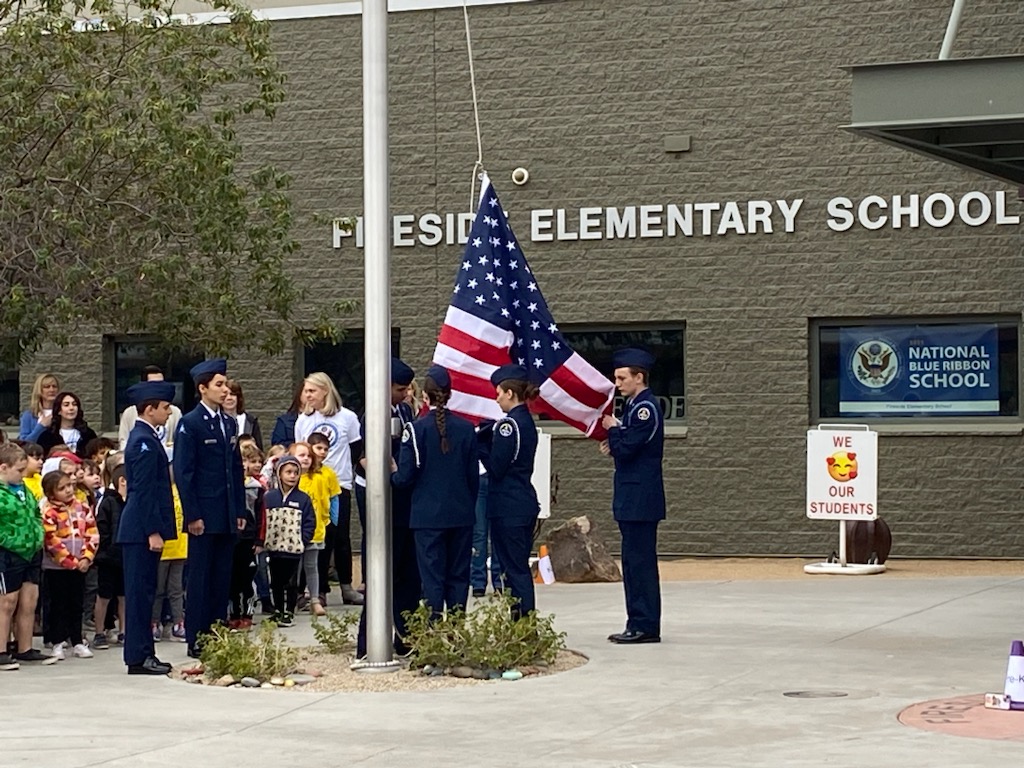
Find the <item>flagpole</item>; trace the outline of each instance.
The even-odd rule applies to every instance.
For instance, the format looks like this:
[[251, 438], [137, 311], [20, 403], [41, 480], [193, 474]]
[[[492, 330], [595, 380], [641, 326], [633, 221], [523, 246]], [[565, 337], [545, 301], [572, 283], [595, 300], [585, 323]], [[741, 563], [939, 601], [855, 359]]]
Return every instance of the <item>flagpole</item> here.
[[367, 492], [367, 544], [366, 605], [367, 658], [358, 668], [367, 671], [393, 671], [401, 666], [393, 660], [390, 477], [390, 253], [388, 136], [387, 5], [387, 0], [362, 0], [362, 21], [364, 182], [365, 380], [365, 444]]

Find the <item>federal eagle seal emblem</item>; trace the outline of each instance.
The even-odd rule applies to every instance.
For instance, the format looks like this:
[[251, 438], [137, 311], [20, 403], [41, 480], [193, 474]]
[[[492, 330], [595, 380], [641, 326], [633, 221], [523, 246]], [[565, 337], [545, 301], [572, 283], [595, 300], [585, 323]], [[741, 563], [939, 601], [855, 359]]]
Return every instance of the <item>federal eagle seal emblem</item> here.
[[899, 360], [894, 348], [888, 343], [878, 338], [861, 343], [854, 351], [851, 362], [851, 368], [858, 382], [869, 389], [881, 389], [892, 383], [899, 371]]

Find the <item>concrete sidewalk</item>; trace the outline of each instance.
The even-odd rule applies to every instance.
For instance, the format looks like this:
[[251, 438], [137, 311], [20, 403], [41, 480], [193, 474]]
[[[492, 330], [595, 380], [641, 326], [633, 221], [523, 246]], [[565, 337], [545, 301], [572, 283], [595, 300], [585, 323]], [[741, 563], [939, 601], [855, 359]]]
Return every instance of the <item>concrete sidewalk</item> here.
[[[635, 647], [611, 646], [604, 637], [623, 626], [621, 585], [556, 585], [538, 588], [540, 609], [555, 613], [572, 646], [591, 657], [588, 665], [562, 675], [429, 692], [337, 694], [202, 688], [168, 680], [126, 676], [117, 649], [45, 668], [25, 664], [19, 672], [0, 673], [0, 766], [234, 766], [402, 766], [577, 766], [587, 768], [630, 766], [769, 766], [874, 765], [949, 766], [1012, 765], [1020, 758], [1021, 744], [954, 737], [910, 728], [896, 721], [899, 711], [917, 701], [1001, 689], [1010, 640], [1024, 636], [1024, 578], [887, 579], [883, 576], [853, 578], [807, 576], [790, 581], [673, 582], [664, 584], [664, 643]], [[788, 699], [783, 692], [803, 690], [844, 691], [845, 698]], [[184, 662], [185, 647], [164, 642], [158, 649], [165, 661]], [[298, 644], [311, 644], [308, 619], [288, 633]]]

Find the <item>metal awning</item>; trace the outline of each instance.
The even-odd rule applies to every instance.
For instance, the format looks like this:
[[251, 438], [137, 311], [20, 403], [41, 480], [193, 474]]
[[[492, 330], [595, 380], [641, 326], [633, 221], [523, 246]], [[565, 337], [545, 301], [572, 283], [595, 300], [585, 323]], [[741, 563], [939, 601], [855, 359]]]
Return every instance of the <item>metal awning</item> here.
[[999, 56], [986, 58], [952, 59], [849, 67], [852, 77], [852, 121], [844, 129], [1024, 187], [1024, 56]]

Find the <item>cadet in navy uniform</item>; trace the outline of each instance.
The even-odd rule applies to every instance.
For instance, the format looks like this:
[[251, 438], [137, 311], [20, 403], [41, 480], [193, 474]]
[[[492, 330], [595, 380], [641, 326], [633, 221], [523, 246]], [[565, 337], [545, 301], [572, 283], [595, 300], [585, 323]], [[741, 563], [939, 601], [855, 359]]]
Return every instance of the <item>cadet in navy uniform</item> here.
[[137, 406], [138, 418], [127, 440], [125, 448], [125, 466], [127, 482], [127, 499], [116, 534], [116, 542], [121, 546], [125, 581], [126, 618], [124, 658], [129, 674], [166, 675], [172, 667], [156, 658], [150, 620], [157, 587], [158, 568], [164, 541], [177, 539], [171, 483], [167, 453], [158, 432], [166, 424], [172, 413], [171, 405], [175, 392], [174, 385], [163, 382], [142, 382], [129, 387], [127, 394], [133, 405]]
[[245, 521], [245, 496], [241, 455], [238, 447], [235, 420], [224, 415], [220, 407], [228, 392], [225, 359], [211, 359], [197, 364], [190, 371], [201, 399], [200, 403], [180, 420], [174, 444], [174, 473], [182, 506], [184, 524], [189, 535], [186, 633], [189, 657], [198, 658], [202, 634], [208, 633], [214, 623], [226, 621], [235, 535]]
[[[487, 512], [491, 528], [492, 546], [502, 566], [506, 586], [519, 602], [513, 610], [513, 617], [518, 618], [535, 609], [535, 595], [529, 561], [536, 521], [540, 508], [532, 480], [538, 437], [536, 427], [526, 403], [537, 396], [537, 388], [529, 382], [527, 369], [517, 365], [506, 365], [498, 368], [489, 379], [496, 389], [496, 401], [506, 416], [490, 427], [490, 446], [481, 449], [481, 458], [488, 472], [489, 481]], [[487, 428], [483, 427], [480, 434], [486, 438]]]
[[423, 587], [423, 595], [435, 618], [440, 617], [445, 605], [449, 611], [463, 610], [468, 598], [473, 529], [479, 480], [478, 454], [476, 430], [470, 421], [454, 414], [445, 407], [451, 395], [451, 382], [447, 369], [433, 365], [428, 372], [423, 386], [433, 410], [403, 429], [399, 459], [391, 479], [396, 488], [411, 488], [411, 506], [409, 524], [415, 536], [416, 556]]
[[615, 386], [626, 399], [621, 423], [612, 416], [605, 416], [602, 422], [608, 433], [608, 439], [601, 444], [601, 452], [612, 456], [615, 463], [613, 512], [622, 536], [622, 559], [627, 621], [625, 631], [610, 635], [608, 641], [621, 644], [660, 643], [661, 602], [657, 553], [657, 529], [659, 521], [665, 518], [665, 500], [662, 471], [664, 431], [662, 414], [658, 402], [648, 387], [650, 370], [654, 362], [653, 356], [641, 349], [628, 348], [617, 351], [613, 356]]
[[[417, 562], [415, 538], [409, 524], [412, 495], [411, 488], [392, 487], [392, 581], [393, 587], [392, 606], [396, 637], [394, 643], [396, 654], [406, 655], [410, 650], [403, 640], [406, 633], [406, 622], [402, 613], [415, 610], [422, 595], [422, 587]], [[406, 426], [414, 421], [412, 409], [405, 400], [415, 375], [413, 369], [400, 359], [393, 357], [391, 361], [391, 398], [392, 410], [391, 451], [393, 460], [397, 463], [400, 455], [401, 437]], [[365, 532], [365, 458], [359, 458], [354, 454], [357, 459], [356, 495], [361, 524]], [[365, 610], [361, 617], [357, 635], [357, 657], [366, 656]], [[365, 442], [365, 415], [360, 427]], [[366, 562], [364, 545], [361, 562]]]

